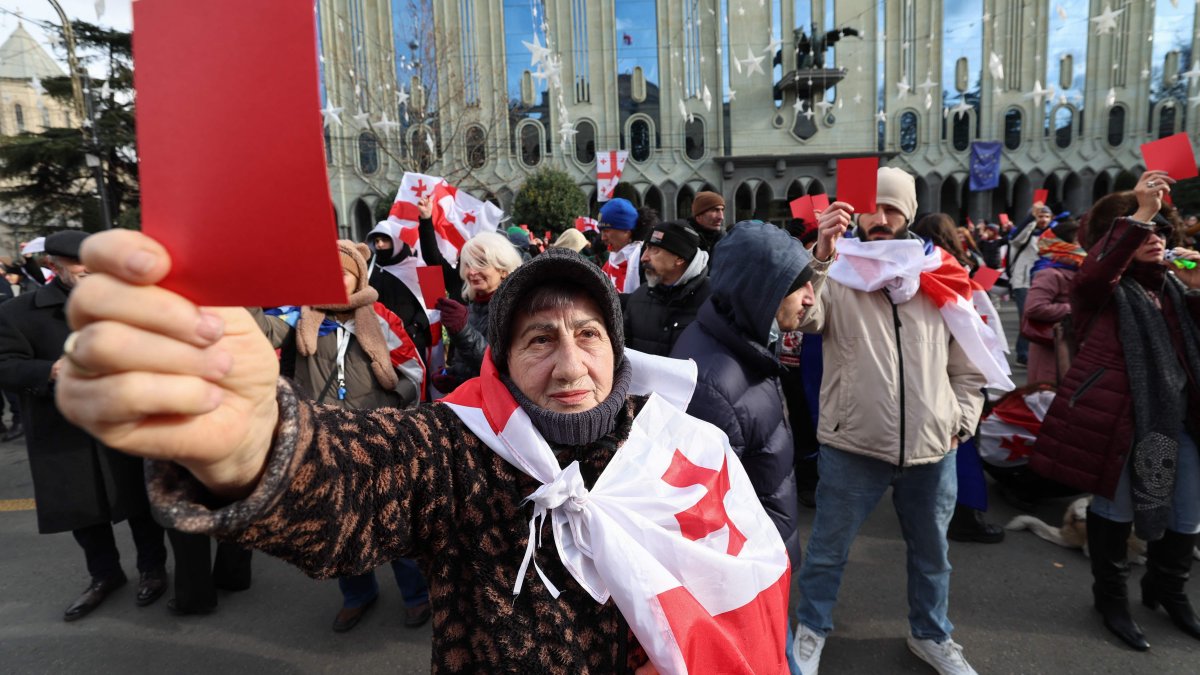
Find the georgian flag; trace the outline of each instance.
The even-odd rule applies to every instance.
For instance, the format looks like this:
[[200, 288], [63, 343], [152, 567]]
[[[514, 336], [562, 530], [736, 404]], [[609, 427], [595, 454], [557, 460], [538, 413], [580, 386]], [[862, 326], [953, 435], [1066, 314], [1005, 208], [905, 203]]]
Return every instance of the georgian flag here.
[[628, 158], [628, 151], [607, 151], [597, 154], [597, 202], [603, 202], [612, 199], [615, 188], [619, 182]]
[[1015, 386], [1009, 377], [1011, 371], [1005, 356], [1006, 346], [1004, 337], [985, 322], [974, 305], [975, 293], [968, 273], [952, 256], [941, 248], [912, 239], [864, 242], [848, 236], [837, 243], [837, 259], [829, 269], [829, 278], [853, 289], [866, 292], [886, 289], [892, 301], [897, 304], [907, 302], [919, 291], [935, 303], [952, 335], [969, 359], [987, 377], [987, 387], [1011, 391]]
[[635, 241], [625, 246], [619, 251], [611, 253], [602, 268], [602, 272], [612, 281], [618, 293], [633, 293], [640, 285], [640, 260], [642, 253], [642, 242]]
[[575, 218], [575, 229], [584, 232], [592, 231], [599, 232], [599, 224], [597, 220], [589, 217], [582, 216]]
[[1028, 463], [1031, 450], [1040, 432], [1040, 428], [1048, 410], [1055, 397], [1055, 391], [1051, 384], [1032, 391], [1012, 392], [1001, 399], [981, 422], [978, 447], [981, 459], [991, 465], [1002, 467], [1022, 466]]
[[[536, 555], [557, 555], [570, 574], [599, 604], [612, 598], [656, 669], [664, 674], [723, 673], [786, 675], [785, 641], [790, 575], [788, 556], [777, 530], [765, 512], [727, 438], [719, 429], [684, 413], [697, 380], [695, 362], [646, 355], [626, 349], [634, 374], [629, 393], [650, 395], [625, 441], [590, 491], [584, 486], [577, 461], [562, 469], [550, 448], [499, 378], [488, 350], [480, 376], [463, 384], [443, 401], [481, 440], [512, 465], [543, 484], [527, 500], [532, 503], [528, 547], [513, 590], [518, 595], [530, 564], [553, 597], [560, 593], [536, 563]], [[547, 520], [553, 533], [554, 546], [538, 549]]]
[[417, 228], [419, 217], [417, 205], [420, 199], [431, 195], [434, 201], [432, 219], [437, 238], [438, 247], [444, 259], [456, 268], [460, 249], [467, 240], [481, 232], [496, 230], [504, 217], [503, 211], [495, 205], [478, 199], [446, 182], [443, 178], [409, 172], [405, 172], [387, 221], [400, 225], [400, 238], [414, 249], [418, 250], [418, 237]]

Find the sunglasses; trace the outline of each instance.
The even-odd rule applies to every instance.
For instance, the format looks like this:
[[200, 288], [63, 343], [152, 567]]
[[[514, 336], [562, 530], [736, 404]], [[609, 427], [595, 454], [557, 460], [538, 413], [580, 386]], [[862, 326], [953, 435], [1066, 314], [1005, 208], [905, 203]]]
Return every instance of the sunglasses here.
[[1154, 226], [1154, 234], [1164, 241], [1168, 241], [1173, 234], [1174, 230], [1174, 226], [1160, 214], [1156, 214], [1151, 222]]

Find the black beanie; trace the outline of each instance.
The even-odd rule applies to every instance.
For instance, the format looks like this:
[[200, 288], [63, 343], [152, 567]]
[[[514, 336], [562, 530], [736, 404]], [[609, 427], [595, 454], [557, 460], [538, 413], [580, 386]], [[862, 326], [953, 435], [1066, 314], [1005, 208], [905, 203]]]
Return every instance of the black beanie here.
[[700, 241], [699, 235], [690, 226], [686, 221], [677, 220], [663, 222], [654, 227], [649, 238], [646, 242], [647, 245], [660, 247], [678, 256], [690, 264], [699, 249]]
[[488, 341], [497, 370], [502, 373], [508, 373], [507, 357], [511, 341], [511, 330], [522, 300], [537, 288], [548, 285], [575, 287], [583, 291], [595, 302], [601, 313], [614, 351], [614, 364], [619, 367], [623, 359], [624, 334], [620, 301], [612, 281], [595, 265], [570, 249], [551, 247], [519, 267], [505, 278], [489, 302]]

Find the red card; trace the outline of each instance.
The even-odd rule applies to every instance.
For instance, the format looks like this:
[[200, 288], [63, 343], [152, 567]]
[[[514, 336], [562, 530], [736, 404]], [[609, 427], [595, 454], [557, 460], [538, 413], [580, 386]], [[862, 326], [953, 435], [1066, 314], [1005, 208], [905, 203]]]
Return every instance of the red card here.
[[856, 213], [874, 213], [877, 207], [875, 203], [879, 162], [878, 157], [863, 157], [865, 158], [837, 159], [837, 200], [850, 204]]
[[442, 265], [430, 265], [416, 268], [419, 283], [424, 301], [427, 308], [434, 308], [438, 299], [446, 297], [446, 288]]
[[1033, 201], [1035, 203], [1041, 202], [1043, 205], [1047, 205], [1049, 194], [1049, 189], [1040, 189], [1035, 191]]
[[823, 193], [810, 196], [811, 197], [814, 213], [819, 214], [828, 208], [830, 204], [829, 197]]
[[[279, 0], [270, 2], [140, 0], [134, 3], [137, 119], [143, 230], [165, 246], [172, 256], [172, 270], [162, 285], [202, 305], [253, 306], [340, 304], [345, 301], [323, 148], [314, 17], [312, 4]], [[264, 194], [285, 197], [282, 211], [263, 217]]]
[[989, 291], [995, 284], [1001, 275], [1001, 271], [984, 266], [980, 266], [977, 270], [972, 278], [983, 287], [984, 291]]
[[1197, 169], [1197, 164], [1195, 155], [1187, 133], [1182, 132], [1148, 143], [1142, 144], [1141, 149], [1147, 170], [1163, 170], [1172, 178], [1179, 180], [1197, 177], [1200, 173]]
[[999, 220], [1001, 224], [1006, 226], [1010, 224], [1009, 216], [1005, 213], [1001, 213], [999, 216]]
[[789, 204], [792, 216], [797, 219], [802, 219], [807, 223], [811, 223], [815, 221], [815, 215], [813, 209], [811, 196], [805, 195], [792, 200]]

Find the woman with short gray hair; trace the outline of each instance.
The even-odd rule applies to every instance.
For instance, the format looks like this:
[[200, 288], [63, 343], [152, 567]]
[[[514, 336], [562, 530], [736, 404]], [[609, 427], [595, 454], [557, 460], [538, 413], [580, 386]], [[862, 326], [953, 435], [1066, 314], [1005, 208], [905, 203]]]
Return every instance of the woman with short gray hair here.
[[451, 356], [445, 373], [433, 375], [434, 386], [443, 393], [450, 393], [463, 381], [479, 375], [484, 353], [488, 345], [486, 337], [489, 318], [489, 301], [503, 280], [523, 263], [520, 254], [507, 238], [496, 232], [484, 232], [472, 237], [460, 251], [459, 272], [464, 282], [462, 294], [468, 305], [447, 298], [439, 299], [435, 307], [442, 313], [442, 323], [450, 334]]

